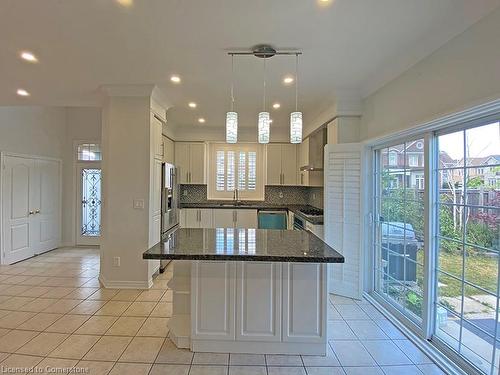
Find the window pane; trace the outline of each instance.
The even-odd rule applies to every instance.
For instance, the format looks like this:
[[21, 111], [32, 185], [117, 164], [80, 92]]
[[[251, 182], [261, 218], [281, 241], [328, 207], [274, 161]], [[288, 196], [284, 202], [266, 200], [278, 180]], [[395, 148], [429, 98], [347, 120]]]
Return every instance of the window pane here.
[[82, 169], [81, 181], [82, 185], [82, 221], [81, 236], [100, 236], [101, 232], [101, 169]]
[[98, 144], [89, 144], [85, 143], [87, 144], [82, 144], [78, 145], [77, 150], [77, 157], [79, 161], [97, 161], [101, 160], [101, 154], [100, 145]]
[[251, 190], [256, 190], [256, 186], [257, 182], [256, 180], [257, 160], [257, 153], [253, 151], [249, 152], [248, 153], [248, 189]]
[[247, 175], [246, 170], [246, 153], [244, 152], [240, 152], [239, 154], [238, 169], [238, 189], [241, 190], [245, 190], [246, 188], [246, 179]]
[[[498, 252], [493, 252], [467, 246], [467, 250], [465, 260], [465, 280], [472, 284], [473, 284], [484, 290], [495, 294], [497, 293], [498, 277]], [[466, 286], [466, 294], [469, 290]], [[483, 290], [480, 294], [486, 294]], [[485, 298], [489, 300], [489, 297]], [[491, 299], [489, 302], [493, 302]]]
[[225, 158], [224, 151], [217, 151], [216, 154], [216, 190], [219, 191], [224, 191], [225, 189], [225, 169], [224, 160]]
[[464, 167], [464, 131], [460, 131], [440, 136], [438, 138], [439, 156], [439, 160], [438, 169], [446, 168], [459, 167]]
[[227, 191], [234, 191], [235, 189], [235, 152], [233, 151], [228, 151], [227, 154], [227, 172], [226, 177], [227, 187]]
[[444, 306], [449, 310], [458, 314], [461, 314], [462, 308], [462, 302], [461, 298], [462, 292], [462, 282], [452, 277], [438, 271], [438, 278], [437, 299], [440, 304]]
[[[466, 242], [475, 246], [487, 249], [484, 253], [486, 254], [499, 251], [500, 227], [500, 209], [488, 209], [472, 207], [468, 207], [465, 212], [466, 218]], [[470, 250], [468, 245], [467, 251], [475, 252], [476, 249], [470, 248]]]

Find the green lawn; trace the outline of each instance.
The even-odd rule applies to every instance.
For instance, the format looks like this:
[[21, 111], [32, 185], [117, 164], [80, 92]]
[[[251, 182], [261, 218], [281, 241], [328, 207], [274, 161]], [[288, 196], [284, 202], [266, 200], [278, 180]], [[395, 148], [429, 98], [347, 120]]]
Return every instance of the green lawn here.
[[[480, 255], [472, 255], [466, 257], [465, 278], [466, 280], [491, 292], [495, 293], [497, 286], [498, 264], [498, 258]], [[439, 256], [439, 268], [457, 277], [461, 277], [462, 273], [462, 256], [458, 254], [454, 254], [441, 252]], [[462, 291], [462, 287], [460, 282], [450, 277], [441, 274], [439, 278], [440, 287], [439, 288], [439, 297], [456, 297], [461, 295]], [[485, 293], [473, 287], [466, 286], [465, 291], [466, 296], [476, 295]], [[423, 252], [418, 252], [418, 258], [419, 262], [423, 262]], [[422, 285], [421, 280], [424, 278], [420, 271], [417, 277], [419, 280], [419, 285]]]

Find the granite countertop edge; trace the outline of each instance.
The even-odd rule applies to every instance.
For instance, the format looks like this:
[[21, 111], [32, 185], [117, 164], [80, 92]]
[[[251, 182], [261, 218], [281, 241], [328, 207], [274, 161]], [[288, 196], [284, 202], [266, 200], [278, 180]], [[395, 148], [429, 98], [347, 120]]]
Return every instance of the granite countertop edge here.
[[216, 254], [153, 254], [143, 253], [143, 259], [158, 260], [204, 260], [227, 261], [255, 261], [260, 262], [303, 263], [344, 263], [344, 257], [311, 257], [307, 258], [301, 257], [291, 257], [269, 256], [242, 255], [220, 254], [214, 255]]

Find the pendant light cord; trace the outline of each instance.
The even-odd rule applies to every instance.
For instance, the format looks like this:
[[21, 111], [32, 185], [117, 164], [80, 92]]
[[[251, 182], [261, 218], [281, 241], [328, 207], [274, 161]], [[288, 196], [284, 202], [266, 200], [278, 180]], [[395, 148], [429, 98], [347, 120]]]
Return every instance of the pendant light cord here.
[[298, 76], [298, 54], [296, 54], [295, 75], [295, 110], [297, 113], [298, 109], [298, 81], [299, 83]]
[[235, 102], [234, 95], [234, 55], [231, 55], [231, 112], [235, 111], [234, 110], [234, 100]]
[[266, 103], [266, 58], [263, 59], [264, 67], [264, 79], [263, 86], [264, 90], [263, 99], [263, 110], [265, 113]]

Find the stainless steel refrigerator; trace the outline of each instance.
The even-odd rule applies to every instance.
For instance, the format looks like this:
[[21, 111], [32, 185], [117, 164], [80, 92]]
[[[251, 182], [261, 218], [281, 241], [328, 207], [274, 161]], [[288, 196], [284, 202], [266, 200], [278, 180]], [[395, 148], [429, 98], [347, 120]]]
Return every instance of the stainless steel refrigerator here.
[[[167, 163], [162, 163], [162, 172], [161, 207], [162, 216], [161, 219], [161, 235], [162, 237], [169, 232], [176, 229], [179, 223], [179, 193], [180, 191], [177, 179], [177, 170], [174, 165]], [[164, 268], [168, 265], [169, 261], [162, 261], [160, 267], [160, 272], [163, 272]]]

